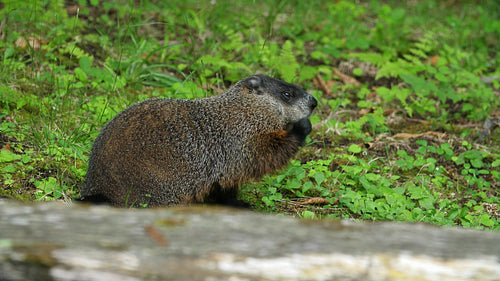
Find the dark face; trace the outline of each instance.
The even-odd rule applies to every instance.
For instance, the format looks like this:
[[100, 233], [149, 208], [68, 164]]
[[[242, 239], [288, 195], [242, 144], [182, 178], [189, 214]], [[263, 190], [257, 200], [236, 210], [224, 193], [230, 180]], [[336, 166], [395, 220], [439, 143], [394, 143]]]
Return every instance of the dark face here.
[[311, 115], [312, 111], [317, 105], [317, 101], [314, 97], [295, 85], [271, 77], [261, 74], [249, 77], [243, 80], [243, 82], [249, 89], [253, 89], [255, 94], [272, 96], [281, 113], [287, 118], [289, 123], [294, 123]]

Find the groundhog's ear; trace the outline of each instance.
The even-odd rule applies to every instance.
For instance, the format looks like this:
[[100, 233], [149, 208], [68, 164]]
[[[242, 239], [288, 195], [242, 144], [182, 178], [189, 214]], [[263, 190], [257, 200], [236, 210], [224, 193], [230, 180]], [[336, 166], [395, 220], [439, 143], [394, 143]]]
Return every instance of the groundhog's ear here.
[[247, 79], [245, 84], [247, 88], [254, 90], [254, 93], [260, 94], [261, 93], [262, 85], [263, 82], [261, 78], [257, 76], [252, 76]]

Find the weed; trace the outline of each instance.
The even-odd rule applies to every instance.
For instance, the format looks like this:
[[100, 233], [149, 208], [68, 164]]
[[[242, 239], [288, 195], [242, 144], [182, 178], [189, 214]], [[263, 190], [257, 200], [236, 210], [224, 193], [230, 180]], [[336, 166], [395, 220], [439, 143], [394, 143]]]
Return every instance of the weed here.
[[[299, 85], [313, 94], [320, 102], [311, 119], [314, 129], [305, 146], [287, 168], [243, 188], [242, 197], [260, 209], [291, 214], [308, 219], [341, 218], [427, 222], [439, 225], [458, 225], [474, 228], [500, 229], [498, 217], [500, 166], [497, 129], [483, 144], [477, 141], [483, 120], [499, 112], [499, 73], [499, 5], [485, 1], [479, 4], [463, 1], [452, 4], [433, 1], [357, 1], [239, 1], [172, 1], [106, 2], [91, 0], [73, 4], [62, 1], [3, 1], [0, 13], [0, 159], [1, 180], [0, 195], [25, 200], [58, 200], [79, 197], [79, 187], [83, 182], [92, 142], [104, 125], [127, 106], [150, 97], [199, 98], [216, 94], [245, 76], [255, 73], [266, 73]], [[352, 71], [340, 77], [341, 63], [353, 64]], [[395, 138], [400, 132], [410, 135], [406, 140]], [[354, 84], [346, 82], [345, 77], [359, 80]]]

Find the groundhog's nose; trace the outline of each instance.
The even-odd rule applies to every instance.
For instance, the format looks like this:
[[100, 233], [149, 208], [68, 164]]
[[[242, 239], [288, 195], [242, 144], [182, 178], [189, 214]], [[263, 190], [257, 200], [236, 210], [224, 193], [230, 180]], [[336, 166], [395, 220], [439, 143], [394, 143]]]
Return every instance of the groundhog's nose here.
[[317, 101], [311, 94], [309, 97], [309, 102], [311, 110], [317, 107]]

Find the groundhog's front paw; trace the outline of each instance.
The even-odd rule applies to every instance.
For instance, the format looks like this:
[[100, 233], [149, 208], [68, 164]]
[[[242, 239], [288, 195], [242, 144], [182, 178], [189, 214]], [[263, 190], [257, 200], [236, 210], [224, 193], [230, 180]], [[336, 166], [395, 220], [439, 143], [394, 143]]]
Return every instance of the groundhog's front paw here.
[[303, 143], [306, 137], [312, 130], [312, 126], [310, 121], [306, 118], [300, 120], [293, 124], [293, 128], [290, 132], [290, 134], [294, 136], [298, 141], [301, 145]]
[[293, 126], [293, 127], [292, 131], [296, 131], [294, 132], [299, 133], [305, 135], [305, 136], [309, 134], [312, 130], [312, 125], [309, 119], [305, 118], [296, 122]]

